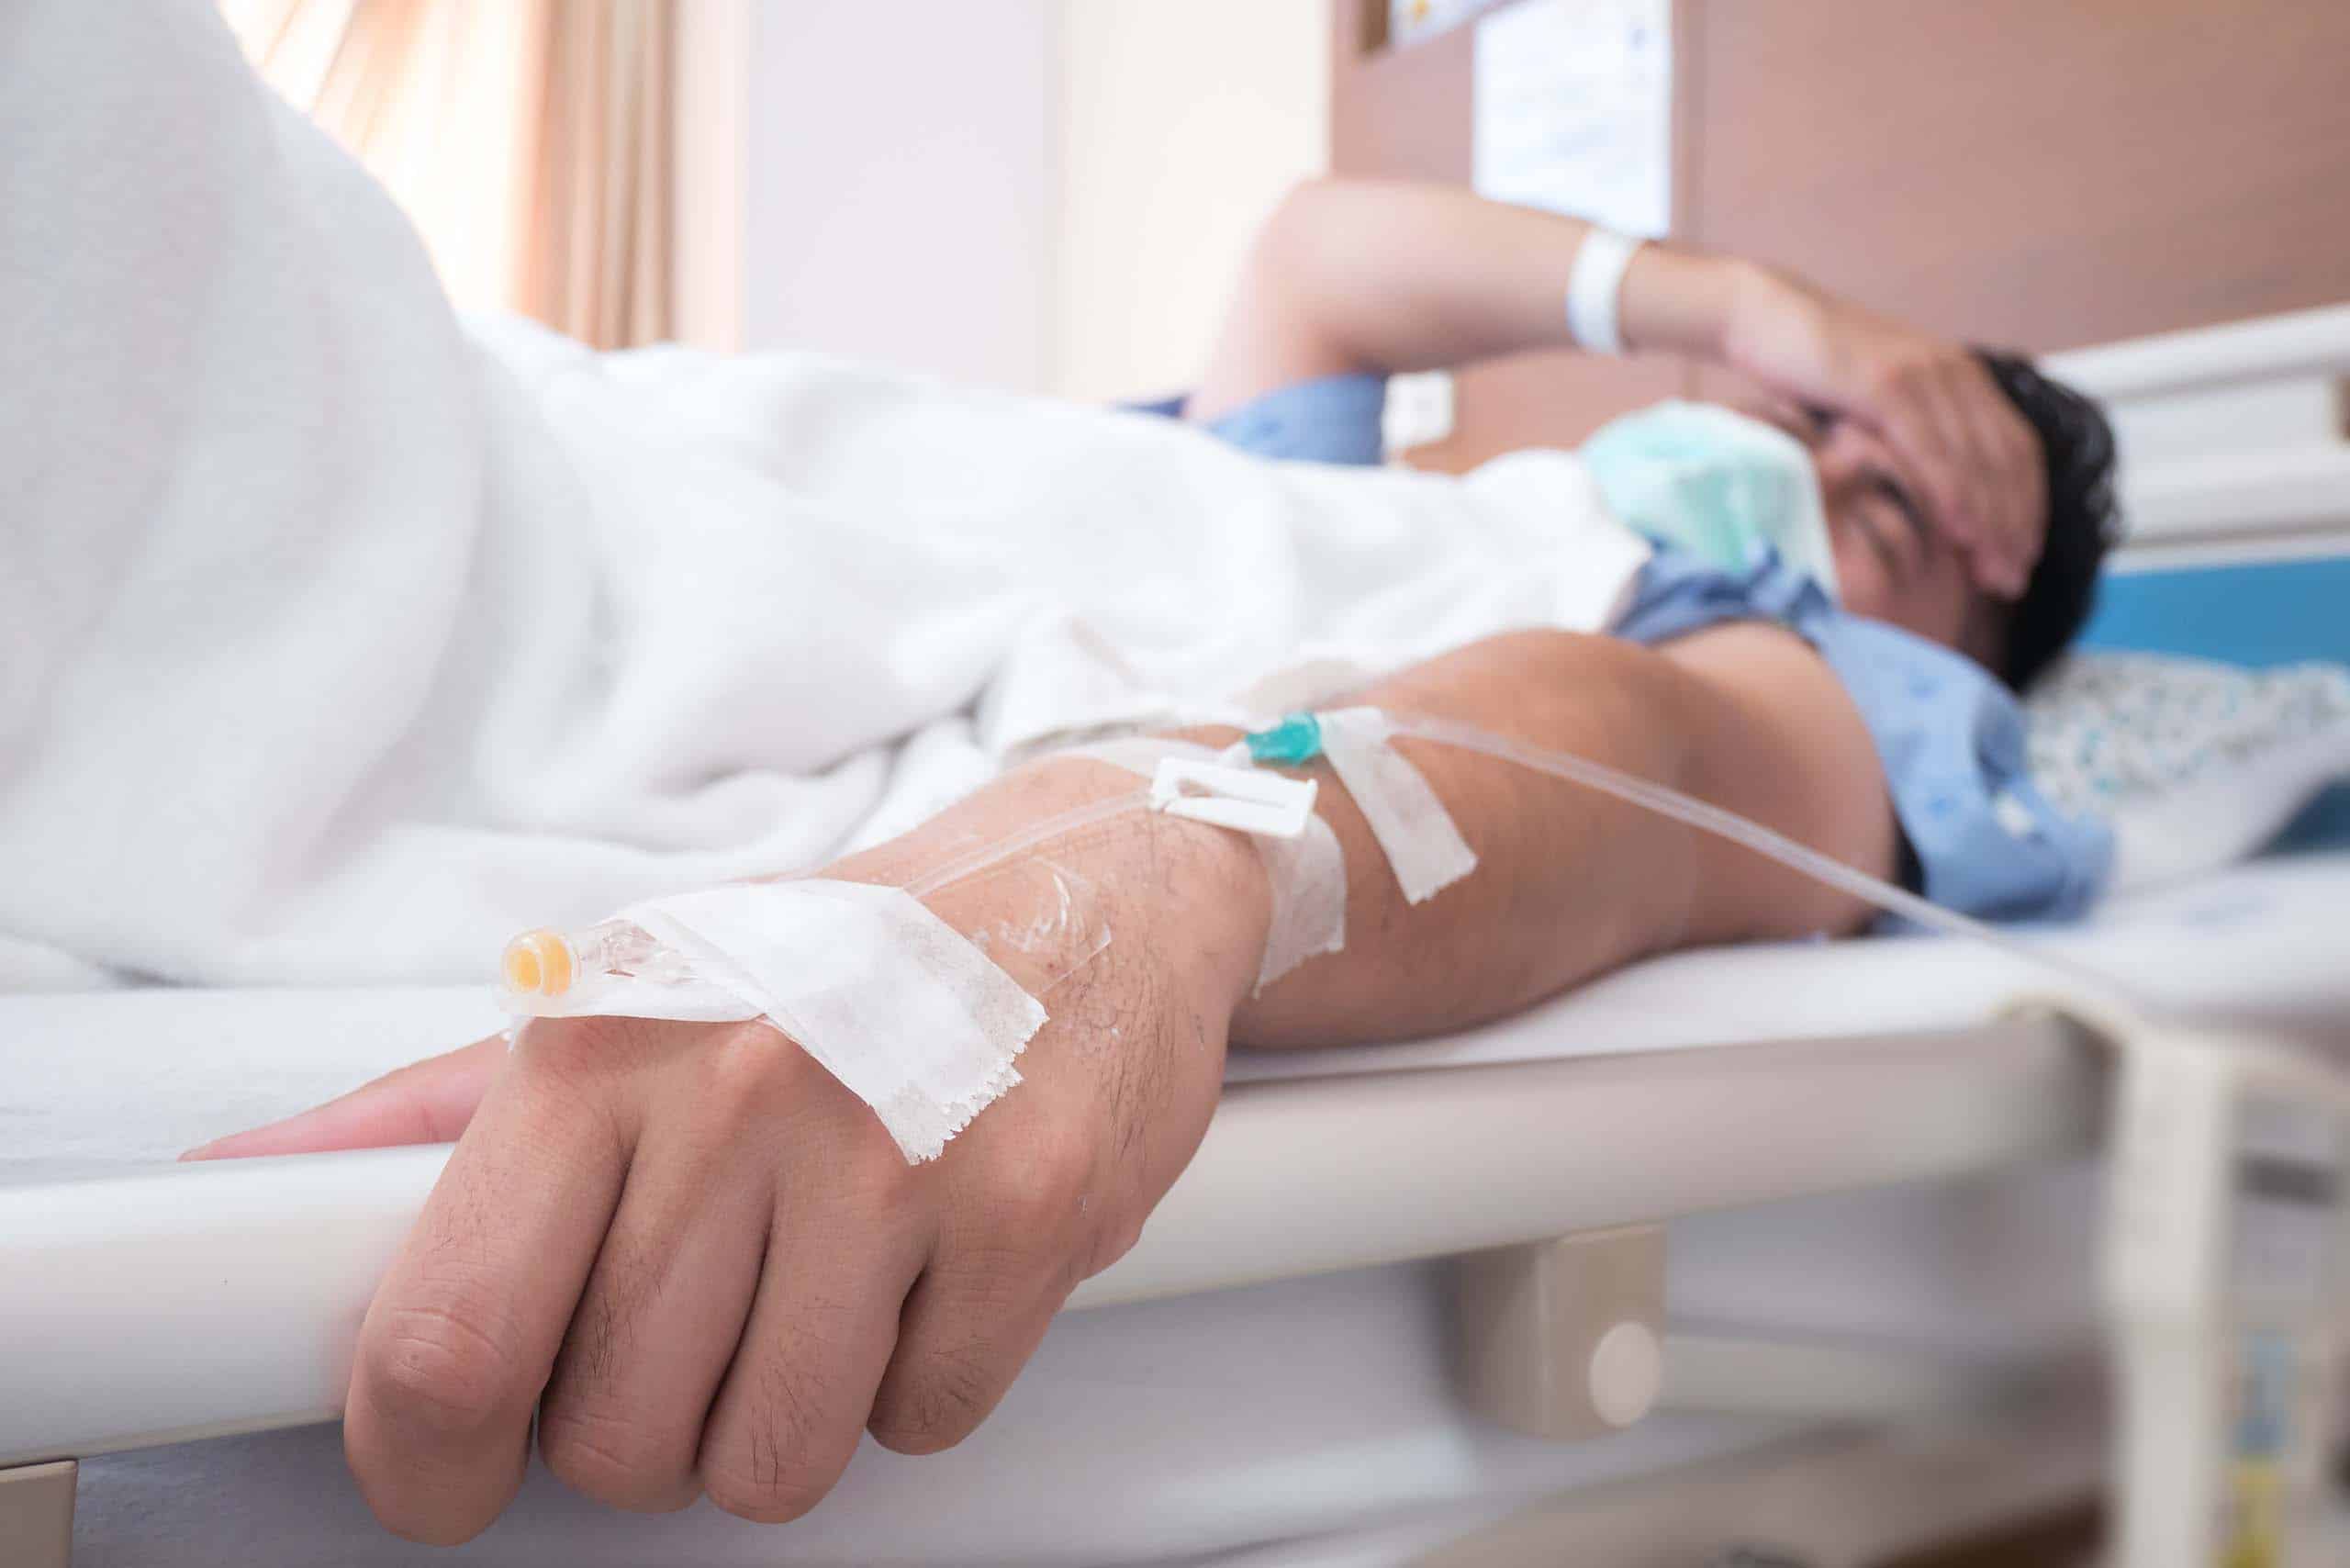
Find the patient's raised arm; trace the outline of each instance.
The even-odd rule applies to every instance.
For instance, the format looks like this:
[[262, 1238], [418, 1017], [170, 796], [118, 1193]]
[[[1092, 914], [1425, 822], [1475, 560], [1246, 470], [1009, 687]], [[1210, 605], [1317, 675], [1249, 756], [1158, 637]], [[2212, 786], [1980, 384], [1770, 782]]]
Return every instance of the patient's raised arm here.
[[[1072, 1287], [1122, 1255], [1196, 1148], [1218, 1097], [1227, 1038], [1281, 1047], [1378, 1039], [1450, 1027], [1506, 1012], [1635, 956], [1684, 942], [1852, 926], [1862, 911], [1753, 856], [1572, 786], [1472, 755], [1412, 751], [1481, 864], [1424, 903], [1407, 904], [1359, 808], [1333, 780], [1320, 797], [1348, 863], [1347, 944], [1252, 995], [1268, 932], [1272, 889], [1254, 845], [1238, 834], [1161, 813], [1130, 813], [1035, 849], [1099, 902], [1066, 954], [1041, 953], [1049, 1017], [1018, 1058], [1022, 1080], [926, 1164], [909, 1165], [870, 1107], [769, 1026], [588, 1018], [533, 1022], [508, 1057], [495, 1040], [412, 1069], [304, 1117], [214, 1146], [214, 1155], [313, 1150], [463, 1133], [441, 1180], [364, 1322], [345, 1414], [345, 1449], [364, 1493], [388, 1527], [420, 1540], [460, 1541], [486, 1528], [515, 1493], [533, 1439], [569, 1484], [621, 1508], [669, 1510], [704, 1495], [746, 1518], [785, 1520], [811, 1508], [838, 1478], [865, 1430], [904, 1452], [929, 1452], [960, 1440], [995, 1406]], [[1880, 875], [1893, 864], [1894, 823], [1868, 735], [1828, 669], [1794, 636], [1763, 625], [1729, 625], [1654, 651], [1605, 639], [1532, 632], [1477, 644], [1378, 684], [1361, 699], [1393, 711], [1448, 717], [1682, 787]], [[1026, 825], [1136, 786], [1108, 763], [1068, 756], [1013, 773], [907, 836], [831, 868], [830, 876], [901, 885]], [[1002, 933], [1033, 917], [1024, 877], [982, 875], [942, 887], [928, 904], [965, 935]]]
[[[1564, 306], [1569, 279], [1594, 226], [1576, 218], [1486, 201], [1461, 188], [1417, 182], [1324, 179], [1299, 185], [1263, 226], [1233, 295], [1224, 324], [1185, 412], [1209, 422], [1272, 390], [1322, 375], [1420, 372], [1539, 349], [1579, 349]], [[1668, 241], [1642, 244], [1622, 272], [1616, 315], [1625, 352], [1674, 353], [1737, 368], [1790, 403], [1858, 420], [1882, 436], [1913, 492], [1928, 498], [1940, 526], [1971, 555], [1979, 587], [2007, 598], [2020, 593], [2042, 542], [2044, 498], [2040, 454], [2031, 433], [1967, 346], [1861, 307], [1774, 268]]]

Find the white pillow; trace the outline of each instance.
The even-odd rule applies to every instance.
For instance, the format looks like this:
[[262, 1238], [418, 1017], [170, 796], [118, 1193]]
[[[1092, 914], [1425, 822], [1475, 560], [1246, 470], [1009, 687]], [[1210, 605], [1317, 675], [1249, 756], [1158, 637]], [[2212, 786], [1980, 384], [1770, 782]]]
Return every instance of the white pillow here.
[[2121, 890], [2214, 869], [2253, 854], [2330, 783], [2350, 777], [2350, 667], [2310, 663], [2260, 671], [2168, 655], [2092, 653], [2073, 655], [2040, 682], [2024, 702], [2031, 770], [2042, 790], [2059, 809], [2109, 821], [2116, 838], [2111, 889]]

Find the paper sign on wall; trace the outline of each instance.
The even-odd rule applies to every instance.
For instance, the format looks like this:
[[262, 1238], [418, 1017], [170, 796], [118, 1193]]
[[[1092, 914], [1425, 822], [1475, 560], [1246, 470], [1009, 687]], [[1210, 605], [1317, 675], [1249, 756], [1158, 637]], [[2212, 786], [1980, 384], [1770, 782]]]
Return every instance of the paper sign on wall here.
[[1475, 26], [1473, 79], [1473, 183], [1478, 193], [1490, 198], [1588, 218], [1629, 233], [1655, 236], [1669, 230], [1672, 207], [1672, 117], [1671, 0], [1520, 0], [1484, 16]]
[[1474, 0], [1390, 0], [1388, 42], [1397, 47], [1449, 28], [1466, 18], [1474, 9]]

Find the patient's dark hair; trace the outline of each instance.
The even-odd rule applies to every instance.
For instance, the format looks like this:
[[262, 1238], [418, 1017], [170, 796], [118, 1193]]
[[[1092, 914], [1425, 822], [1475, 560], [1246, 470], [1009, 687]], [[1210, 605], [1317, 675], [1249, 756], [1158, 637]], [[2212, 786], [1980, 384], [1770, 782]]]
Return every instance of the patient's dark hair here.
[[2098, 406], [2082, 395], [2043, 375], [2023, 356], [1978, 347], [1976, 355], [2038, 436], [2045, 463], [2048, 523], [2043, 552], [2009, 618], [2002, 677], [2020, 692], [2046, 670], [2078, 633], [2092, 607], [2102, 560], [2119, 534], [2119, 518], [2114, 490], [2115, 442], [2110, 426]]

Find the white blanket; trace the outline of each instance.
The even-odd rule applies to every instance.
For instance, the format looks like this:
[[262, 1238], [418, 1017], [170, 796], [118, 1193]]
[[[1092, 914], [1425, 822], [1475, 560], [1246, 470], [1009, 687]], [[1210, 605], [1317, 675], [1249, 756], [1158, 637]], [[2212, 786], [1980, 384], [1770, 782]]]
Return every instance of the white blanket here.
[[628, 902], [732, 877], [800, 868], [912, 823], [1054, 731], [1211, 705], [1304, 655], [1393, 665], [1514, 624], [1606, 625], [1643, 557], [1567, 454], [1521, 454], [1464, 480], [1259, 463], [1172, 423], [934, 384], [804, 356], [726, 359], [675, 349], [603, 358], [516, 321], [458, 322], [397, 211], [341, 151], [260, 87], [206, 6], [129, 6], [31, 0], [0, 31], [0, 382], [16, 392], [0, 440], [6, 552], [0, 571], [0, 929], [35, 981], [97, 966], [198, 983], [340, 983], [478, 977], [514, 929], [591, 919]]

